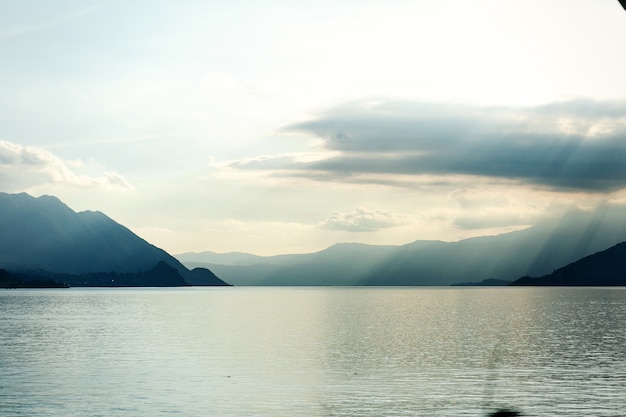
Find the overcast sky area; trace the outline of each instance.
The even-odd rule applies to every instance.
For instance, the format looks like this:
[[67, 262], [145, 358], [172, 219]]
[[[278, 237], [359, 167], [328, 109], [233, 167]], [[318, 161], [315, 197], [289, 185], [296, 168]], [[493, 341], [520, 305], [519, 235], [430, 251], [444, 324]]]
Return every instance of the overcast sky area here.
[[617, 0], [451, 0], [235, 1], [0, 0], [0, 191], [55, 195], [76, 211], [99, 210], [171, 254], [194, 251], [247, 252], [261, 255], [314, 252], [341, 241], [399, 245], [422, 239], [455, 240], [522, 229], [572, 211], [626, 205], [626, 13]]

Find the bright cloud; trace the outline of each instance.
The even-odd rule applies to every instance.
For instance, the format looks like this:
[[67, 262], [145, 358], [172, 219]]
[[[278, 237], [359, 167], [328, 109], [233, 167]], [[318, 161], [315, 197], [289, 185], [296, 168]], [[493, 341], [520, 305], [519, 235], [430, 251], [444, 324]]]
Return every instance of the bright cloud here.
[[339, 230], [355, 232], [374, 232], [384, 228], [393, 227], [398, 226], [407, 222], [406, 216], [394, 211], [380, 210], [376, 210], [365, 208], [359, 208], [350, 212], [335, 212], [323, 223], [322, 227], [333, 230]]
[[74, 161], [65, 161], [43, 148], [31, 146], [24, 146], [0, 139], [0, 186], [5, 190], [19, 190], [45, 184], [62, 184], [79, 187], [92, 188], [99, 188], [105, 190], [115, 190], [132, 189], [132, 185], [120, 174], [114, 171], [105, 172], [98, 176], [91, 176], [77, 172], [75, 168], [79, 168], [85, 163]]

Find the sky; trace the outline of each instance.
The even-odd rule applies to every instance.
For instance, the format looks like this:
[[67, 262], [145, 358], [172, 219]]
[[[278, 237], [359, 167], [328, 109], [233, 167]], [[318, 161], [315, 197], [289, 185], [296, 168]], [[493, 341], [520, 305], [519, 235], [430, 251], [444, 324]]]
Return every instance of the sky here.
[[392, 245], [434, 239], [450, 241], [523, 229], [575, 210], [592, 211], [605, 206], [626, 207], [626, 12], [616, 0], [439, 0], [248, 1], [78, 0], [0, 0], [0, 192], [55, 195], [75, 210], [99, 210], [152, 243], [173, 254], [188, 252], [246, 252], [262, 255], [314, 252], [340, 242]]

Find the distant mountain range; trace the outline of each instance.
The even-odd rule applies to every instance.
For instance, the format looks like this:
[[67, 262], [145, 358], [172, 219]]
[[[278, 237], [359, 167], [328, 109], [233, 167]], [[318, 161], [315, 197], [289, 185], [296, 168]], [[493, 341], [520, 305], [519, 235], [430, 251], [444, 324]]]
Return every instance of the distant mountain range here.
[[511, 281], [516, 285], [626, 285], [621, 274], [626, 268], [626, 230], [622, 210], [610, 209], [593, 213], [580, 212], [566, 216], [560, 221], [502, 235], [473, 238], [455, 242], [419, 241], [399, 246], [380, 246], [351, 243], [338, 244], [316, 253], [283, 255], [265, 257], [242, 253], [217, 254], [210, 252], [180, 254], [176, 258], [150, 244], [100, 212], [88, 211], [76, 213], [55, 197], [0, 193], [0, 287], [101, 286], [148, 286], [227, 285], [224, 281], [237, 285], [454, 285], [504, 285]]
[[33, 197], [25, 193], [17, 194], [0, 193], [0, 284], [7, 286], [39, 286], [46, 282], [76, 286], [168, 286], [191, 285], [228, 285], [206, 268], [190, 270], [165, 251], [150, 244], [129, 230], [100, 212], [94, 211], [75, 212], [55, 197], [49, 196]]
[[263, 257], [240, 253], [218, 254], [210, 252], [180, 254], [175, 256], [188, 267], [207, 267], [227, 281], [235, 285], [449, 285], [461, 283], [479, 283], [484, 280], [488, 283], [504, 284], [508, 281], [514, 281], [523, 276], [542, 276], [570, 263], [626, 240], [626, 224], [623, 220], [623, 211], [616, 209], [606, 209], [592, 213], [578, 212], [566, 216], [559, 221], [544, 224], [520, 231], [495, 236], [479, 237], [454, 242], [432, 241], [418, 241], [400, 246], [377, 246], [352, 243], [338, 244], [316, 253]]
[[510, 284], [520, 286], [524, 285], [529, 286], [626, 286], [626, 242], [622, 242], [606, 250], [590, 255], [541, 277], [523, 277]]

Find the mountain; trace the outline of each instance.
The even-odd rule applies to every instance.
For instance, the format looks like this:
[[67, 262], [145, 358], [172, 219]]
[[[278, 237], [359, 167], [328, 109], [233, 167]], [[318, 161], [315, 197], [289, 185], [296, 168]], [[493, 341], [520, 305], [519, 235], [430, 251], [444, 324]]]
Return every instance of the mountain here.
[[564, 267], [558, 269], [547, 275], [535, 278], [526, 276], [515, 281], [510, 285], [524, 286], [626, 286], [626, 242], [622, 242], [608, 249], [583, 258]]
[[[209, 252], [207, 258], [218, 262], [212, 263], [199, 262], [203, 257], [205, 253], [195, 254], [176, 255], [186, 266], [193, 267], [206, 266], [218, 274], [222, 272], [239, 283], [235, 285], [360, 285], [359, 278], [368, 274], [381, 262], [388, 258], [395, 247], [391, 246], [377, 246], [353, 243], [340, 243], [318, 253], [280, 255], [269, 257], [262, 257], [251, 255], [244, 256], [228, 254], [220, 255]], [[194, 261], [187, 261], [187, 259], [197, 259]], [[219, 256], [224, 256], [222, 261]]]
[[622, 208], [614, 207], [592, 213], [580, 212], [572, 213], [557, 221], [543, 224], [520, 231], [493, 236], [471, 238], [455, 242], [431, 241], [419, 241], [399, 246], [380, 246], [351, 243], [338, 244], [316, 253], [265, 257], [243, 254], [225, 254], [205, 253], [176, 255], [188, 267], [203, 266], [209, 268], [225, 280], [235, 285], [447, 285], [458, 283], [480, 282], [486, 279], [513, 281], [522, 276], [542, 276], [561, 266], [626, 240], [626, 226]]
[[41, 270], [31, 270], [9, 271], [0, 269], [0, 288], [46, 288], [69, 287], [159, 287], [188, 286], [190, 285], [181, 275], [179, 271], [161, 260], [155, 267], [148, 271], [132, 272], [97, 272], [78, 274], [57, 273]]
[[33, 197], [25, 193], [17, 194], [0, 193], [0, 268], [23, 277], [44, 276], [58, 280], [62, 278], [70, 281], [72, 285], [92, 285], [96, 282], [102, 283], [101, 274], [109, 274], [110, 285], [166, 285], [227, 285], [207, 269], [190, 271], [176, 259], [163, 250], [152, 245], [100, 212], [94, 211], [75, 212], [54, 196]]
[[4, 269], [0, 269], [0, 288], [66, 288], [70, 286], [62, 280], [54, 279], [59, 277], [50, 278], [52, 277], [38, 275], [34, 276], [27, 274], [17, 272], [10, 272]]
[[258, 263], [263, 263], [264, 257], [256, 255], [237, 252], [233, 252], [222, 254], [209, 251], [205, 251], [200, 253], [194, 253], [192, 252], [175, 255], [178, 260], [184, 263], [192, 263], [196, 262], [202, 264], [209, 264], [214, 263], [226, 265], [242, 265]]

